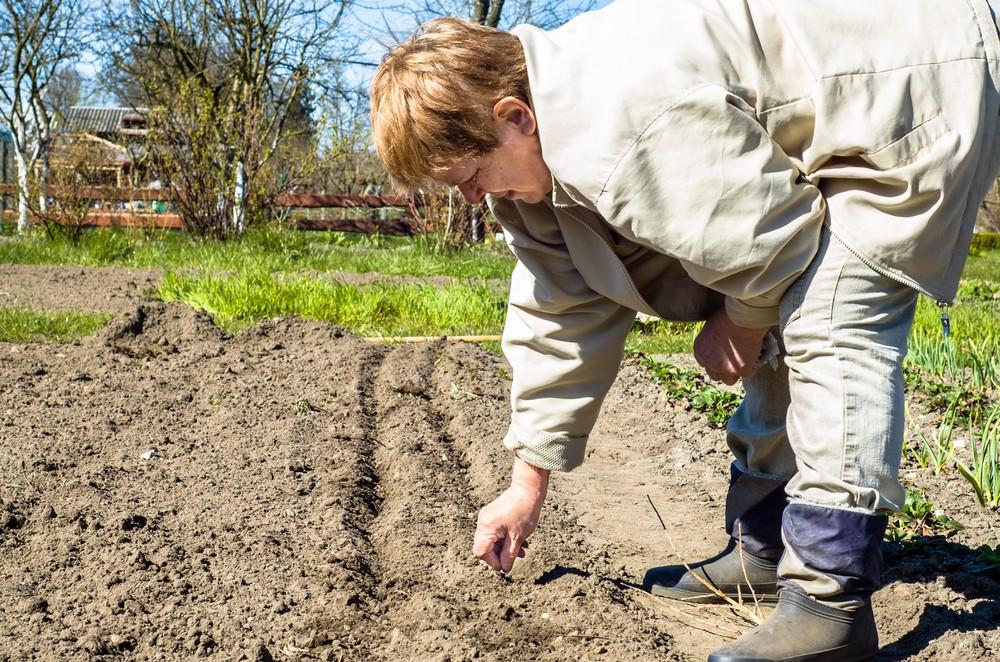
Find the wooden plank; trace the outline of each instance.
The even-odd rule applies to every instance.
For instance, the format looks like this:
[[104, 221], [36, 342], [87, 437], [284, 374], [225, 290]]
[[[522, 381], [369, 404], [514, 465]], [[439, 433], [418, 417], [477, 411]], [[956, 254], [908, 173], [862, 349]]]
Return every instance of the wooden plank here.
[[[387, 195], [383, 196], [352, 194], [327, 194], [300, 192], [298, 193], [282, 193], [276, 197], [275, 206], [285, 208], [374, 208], [419, 206], [419, 200], [409, 195]], [[66, 198], [78, 200], [135, 201], [169, 201], [173, 198], [172, 191], [159, 189], [95, 186], [74, 188], [53, 186], [47, 188], [47, 194], [55, 199]], [[0, 194], [14, 195], [17, 191], [16, 184], [0, 184]]]
[[173, 229], [178, 230], [184, 227], [178, 214], [156, 214], [137, 212], [92, 212], [87, 214], [82, 227], [112, 227], [154, 229]]
[[341, 232], [379, 234], [391, 236], [412, 236], [418, 232], [418, 224], [411, 219], [407, 218], [383, 220], [375, 217], [356, 219], [297, 219], [293, 222], [298, 229], [305, 230], [337, 231]]
[[387, 195], [381, 196], [353, 194], [325, 194], [302, 192], [282, 193], [276, 198], [275, 205], [279, 207], [290, 208], [374, 208], [419, 206], [419, 201], [411, 196], [403, 195]]
[[[408, 218], [382, 220], [376, 217], [355, 219], [300, 219], [292, 222], [295, 227], [302, 230], [333, 231], [356, 233], [379, 234], [390, 236], [412, 236], [417, 233], [419, 227], [416, 222]], [[179, 215], [170, 213], [116, 212], [97, 211], [88, 213], [81, 227], [112, 227], [181, 230], [183, 226]], [[16, 211], [8, 210], [3, 213], [5, 218], [15, 222], [17, 217]]]
[[[67, 198], [78, 200], [136, 201], [166, 201], [170, 199], [170, 192], [162, 189], [93, 186], [85, 187], [61, 187], [53, 186], [46, 189], [48, 196], [56, 199]], [[12, 195], [17, 193], [17, 188], [15, 184], [0, 184], [0, 194]]]

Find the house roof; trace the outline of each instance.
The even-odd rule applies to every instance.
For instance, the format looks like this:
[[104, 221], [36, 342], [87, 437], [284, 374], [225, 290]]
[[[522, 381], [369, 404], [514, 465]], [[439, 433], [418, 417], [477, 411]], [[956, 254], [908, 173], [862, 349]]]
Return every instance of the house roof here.
[[136, 119], [143, 123], [148, 109], [144, 108], [116, 107], [98, 107], [74, 106], [66, 113], [64, 125], [61, 130], [70, 133], [84, 133], [96, 135], [105, 134], [136, 133], [135, 129], [129, 130], [127, 126], [123, 127], [123, 120]]

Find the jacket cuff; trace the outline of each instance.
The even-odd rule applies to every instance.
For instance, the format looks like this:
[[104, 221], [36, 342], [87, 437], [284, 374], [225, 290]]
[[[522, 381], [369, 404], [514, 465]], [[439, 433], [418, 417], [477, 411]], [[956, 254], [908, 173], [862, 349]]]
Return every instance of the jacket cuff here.
[[581, 465], [585, 458], [587, 436], [571, 436], [564, 434], [539, 431], [527, 433], [511, 425], [504, 439], [504, 446], [514, 452], [517, 457], [538, 468], [554, 471], [567, 472]]
[[730, 297], [726, 297], [725, 304], [727, 314], [733, 323], [739, 326], [747, 328], [769, 328], [779, 325], [779, 306], [754, 306], [740, 300]]

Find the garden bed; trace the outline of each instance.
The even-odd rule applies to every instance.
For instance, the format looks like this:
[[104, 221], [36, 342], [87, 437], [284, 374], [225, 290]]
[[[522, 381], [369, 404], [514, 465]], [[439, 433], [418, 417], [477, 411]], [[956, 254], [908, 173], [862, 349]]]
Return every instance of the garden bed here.
[[[105, 330], [72, 344], [0, 344], [0, 624], [0, 659], [113, 656], [162, 660], [206, 654], [222, 659], [696, 659], [751, 626], [726, 607], [685, 607], [653, 598], [635, 588], [646, 566], [712, 554], [723, 542], [722, 511], [729, 466], [723, 431], [652, 382], [640, 364], [626, 363], [607, 401], [582, 469], [557, 477], [527, 558], [505, 579], [476, 562], [469, 550], [477, 510], [503, 488], [511, 459], [500, 443], [508, 418], [509, 369], [499, 356], [473, 346], [443, 341], [399, 346], [372, 345], [327, 323], [290, 320], [262, 323], [236, 336], [224, 333], [203, 313], [142, 299], [145, 277], [126, 274], [118, 315]], [[966, 528], [948, 537], [888, 545], [887, 586], [875, 596], [884, 660], [988, 660], [1000, 655], [1000, 584], [978, 561], [977, 546], [998, 542], [997, 512], [979, 508], [966, 481], [953, 470], [936, 475], [907, 465], [907, 483]], [[646, 499], [655, 502], [670, 531], [665, 535]], [[38, 301], [25, 280], [22, 300]], [[52, 285], [40, 278], [38, 286], [54, 297]]]

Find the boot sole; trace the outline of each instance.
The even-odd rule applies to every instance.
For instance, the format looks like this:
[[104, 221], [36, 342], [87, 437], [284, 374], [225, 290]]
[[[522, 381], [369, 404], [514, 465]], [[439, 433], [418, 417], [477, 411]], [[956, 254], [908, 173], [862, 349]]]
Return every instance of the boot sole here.
[[[703, 591], [690, 591], [683, 589], [659, 586], [653, 585], [648, 592], [655, 596], [677, 600], [693, 604], [729, 604], [727, 601], [717, 595]], [[758, 602], [765, 604], [775, 604], [778, 600], [777, 592], [773, 593], [758, 591], [755, 594]], [[725, 595], [731, 599], [738, 602], [742, 599], [744, 605], [754, 605], [754, 595], [748, 591], [741, 594], [731, 593]]]
[[[850, 657], [844, 658], [835, 657], [827, 658], [817, 656], [822, 654], [809, 654], [801, 656], [782, 658], [782, 662], [810, 662], [814, 660], [835, 659], [839, 662], [874, 662], [875, 658], [871, 652]], [[707, 662], [772, 662], [772, 658], [758, 658], [741, 656], [719, 655], [709, 655]]]

